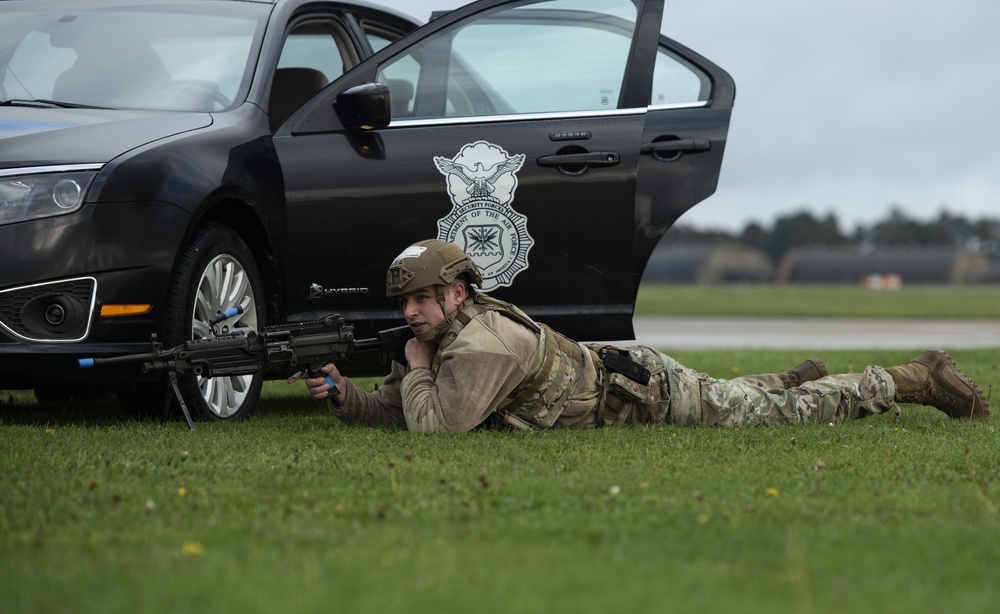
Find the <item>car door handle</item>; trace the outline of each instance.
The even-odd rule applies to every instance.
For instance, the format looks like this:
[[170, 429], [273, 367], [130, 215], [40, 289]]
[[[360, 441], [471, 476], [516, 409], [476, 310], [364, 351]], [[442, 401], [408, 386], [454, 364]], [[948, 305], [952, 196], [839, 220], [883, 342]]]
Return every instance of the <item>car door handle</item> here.
[[544, 167], [554, 167], [578, 165], [585, 165], [591, 167], [605, 167], [614, 166], [620, 163], [620, 155], [616, 152], [597, 151], [591, 152], [565, 154], [557, 154], [544, 156], [537, 158], [537, 165]]
[[648, 143], [643, 145], [640, 150], [642, 154], [683, 153], [706, 151], [711, 150], [711, 141], [708, 139], [697, 138], [693, 139], [683, 139], [659, 141]]

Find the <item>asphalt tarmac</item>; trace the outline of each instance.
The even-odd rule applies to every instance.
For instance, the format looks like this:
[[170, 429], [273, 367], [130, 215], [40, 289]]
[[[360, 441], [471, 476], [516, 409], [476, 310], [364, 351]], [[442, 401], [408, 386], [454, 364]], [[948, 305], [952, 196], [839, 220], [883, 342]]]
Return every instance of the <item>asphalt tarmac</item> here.
[[1000, 348], [1000, 320], [850, 319], [807, 318], [715, 317], [658, 317], [636, 317], [633, 324], [638, 343], [659, 348], [694, 349], [755, 348], [788, 349], [936, 349]]

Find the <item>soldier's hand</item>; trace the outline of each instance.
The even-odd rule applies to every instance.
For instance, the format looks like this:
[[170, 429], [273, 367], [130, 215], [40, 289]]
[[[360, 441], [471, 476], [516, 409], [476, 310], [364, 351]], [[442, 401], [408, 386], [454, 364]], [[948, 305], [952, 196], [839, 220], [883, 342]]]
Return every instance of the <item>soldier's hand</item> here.
[[407, 342], [404, 349], [405, 356], [408, 364], [411, 369], [423, 367], [429, 368], [432, 363], [433, 357], [437, 349], [437, 343], [433, 341], [421, 341], [415, 338], [411, 338]]
[[[310, 395], [314, 399], [321, 400], [327, 398], [329, 395], [330, 386], [326, 379], [328, 375], [333, 381], [337, 388], [337, 395], [333, 397], [337, 402], [342, 402], [346, 397], [344, 392], [345, 386], [345, 380], [333, 363], [327, 363], [320, 370], [319, 374], [310, 373], [311, 377], [306, 378], [305, 382]], [[304, 377], [304, 373], [301, 371], [288, 378], [288, 383], [293, 383]]]

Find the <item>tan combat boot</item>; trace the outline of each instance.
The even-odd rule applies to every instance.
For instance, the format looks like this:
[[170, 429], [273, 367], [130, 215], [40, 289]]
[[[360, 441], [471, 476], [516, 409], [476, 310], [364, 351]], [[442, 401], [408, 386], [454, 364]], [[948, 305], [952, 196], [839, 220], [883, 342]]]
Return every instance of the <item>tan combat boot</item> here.
[[886, 368], [896, 384], [896, 402], [930, 405], [944, 412], [953, 418], [984, 419], [989, 418], [989, 409], [985, 397], [977, 385], [959, 370], [950, 356], [941, 349], [927, 351], [905, 365]]
[[818, 358], [813, 358], [803, 362], [794, 368], [784, 373], [778, 374], [786, 390], [792, 388], [796, 387], [806, 382], [813, 381], [828, 375], [827, 369], [822, 361]]

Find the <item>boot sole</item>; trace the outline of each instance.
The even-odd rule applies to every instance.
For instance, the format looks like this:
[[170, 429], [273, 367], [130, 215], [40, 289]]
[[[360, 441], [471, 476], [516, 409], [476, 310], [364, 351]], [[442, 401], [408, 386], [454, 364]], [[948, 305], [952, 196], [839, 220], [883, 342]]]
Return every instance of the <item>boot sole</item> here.
[[[945, 411], [952, 419], [986, 420], [990, 415], [989, 407], [984, 395], [978, 385], [964, 374], [957, 366], [952, 357], [943, 350], [935, 349], [925, 353], [913, 361], [926, 367], [933, 372], [934, 363], [928, 364], [920, 359], [925, 355], [930, 353], [953, 369], [958, 376], [960, 381], [966, 385], [973, 391], [974, 399], [968, 413]], [[977, 412], [977, 405], [980, 410]]]

